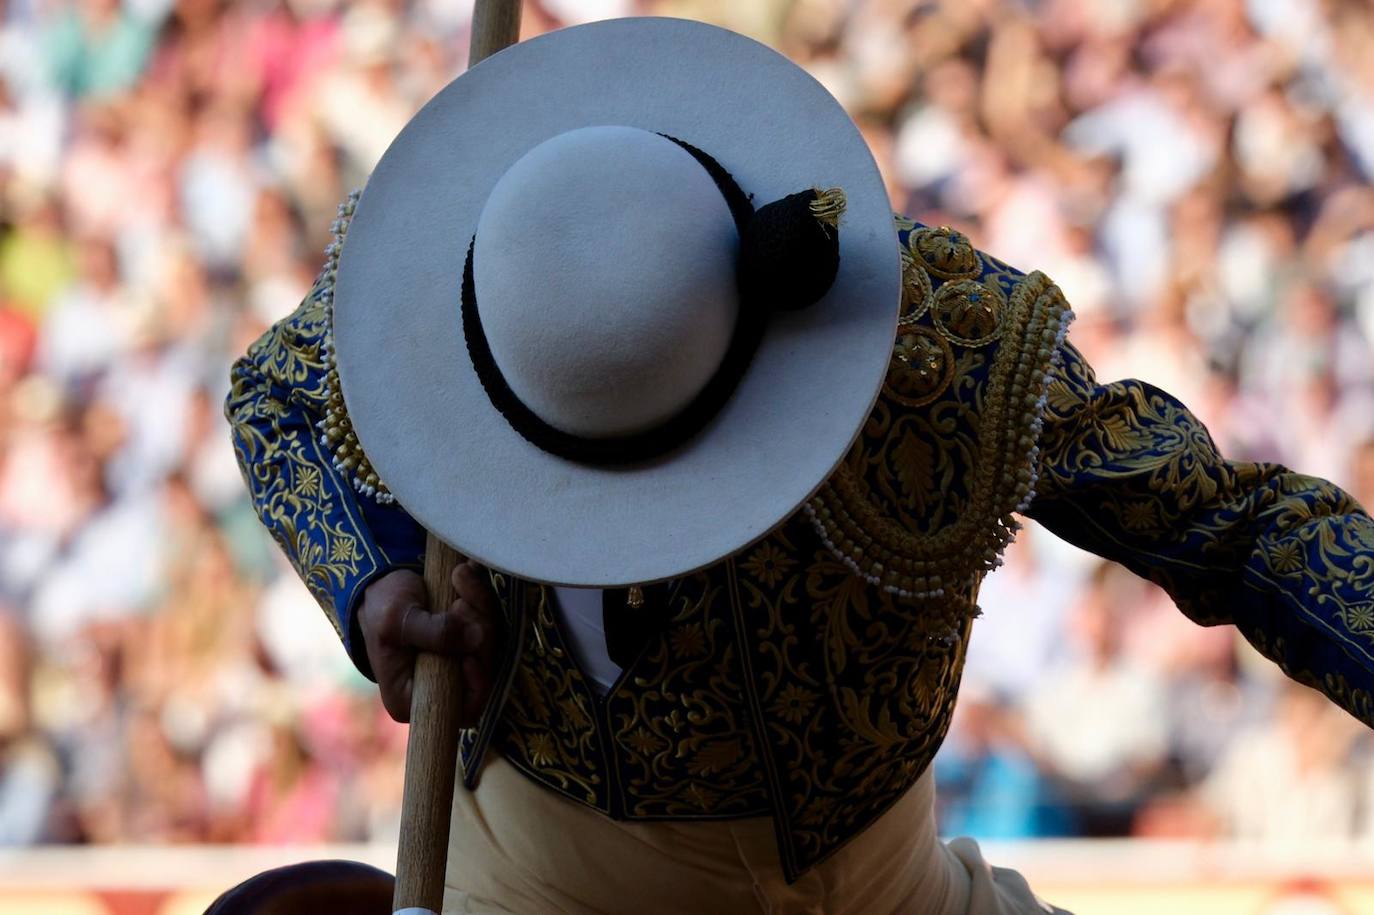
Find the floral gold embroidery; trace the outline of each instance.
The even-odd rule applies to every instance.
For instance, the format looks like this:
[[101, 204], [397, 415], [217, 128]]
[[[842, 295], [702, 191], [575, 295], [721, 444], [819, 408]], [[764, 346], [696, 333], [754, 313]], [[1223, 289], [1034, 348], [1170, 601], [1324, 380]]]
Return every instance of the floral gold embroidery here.
[[1253, 645], [1298, 681], [1321, 690], [1356, 716], [1370, 722], [1369, 691], [1350, 686], [1355, 670], [1363, 683], [1374, 666], [1374, 564], [1367, 544], [1374, 540], [1374, 523], [1354, 500], [1331, 483], [1292, 472], [1279, 465], [1225, 461], [1203, 426], [1179, 401], [1139, 380], [1100, 384], [1074, 347], [1065, 344], [1048, 400], [1042, 447], [1042, 479], [1032, 516], [1066, 539], [1091, 546], [1162, 586], [1186, 615], [1204, 625], [1234, 623]]
[[971, 347], [983, 346], [995, 340], [1001, 332], [1003, 315], [1006, 308], [1006, 300], [996, 285], [985, 285], [972, 279], [943, 284], [937, 292], [931, 309], [935, 327], [954, 342]]
[[1374, 629], [1374, 602], [1364, 602], [1357, 604], [1352, 604], [1341, 609], [1340, 614], [1346, 624], [1351, 630], [1366, 634]]
[[749, 577], [739, 578], [744, 633], [778, 785], [775, 790], [785, 812], [788, 840], [782, 848], [785, 866], [792, 873], [818, 861], [899, 797], [924, 772], [948, 725], [969, 622], [959, 609], [962, 597], [951, 596], [952, 620], [936, 606], [908, 603], [864, 581], [825, 549], [807, 518], [796, 516], [768, 539], [790, 554], [809, 560], [771, 589]]
[[528, 752], [531, 762], [537, 767], [546, 767], [555, 761], [555, 752], [551, 736], [546, 732], [537, 732], [528, 737]]
[[742, 563], [742, 568], [771, 588], [796, 565], [796, 560], [790, 557], [770, 542], [766, 541], [753, 551], [747, 560]]
[[[1042, 273], [1031, 273], [975, 285], [1007, 304], [999, 306], [998, 343], [989, 363], [981, 349], [964, 344], [963, 352], [950, 351], [954, 378], [931, 398], [908, 399], [891, 382], [897, 369], [890, 370], [886, 392], [894, 402], [879, 401], [861, 437], [837, 471], [805, 507], [827, 545], [853, 572], [904, 599], [946, 600], [952, 594], [971, 594], [968, 585], [1000, 563], [1000, 552], [1018, 527], [1012, 515], [1030, 504], [1039, 464], [1037, 445], [1053, 359], [1071, 316], [1060, 292]], [[946, 286], [940, 287], [929, 318], [933, 324]], [[941, 339], [929, 326], [922, 324], [922, 341]], [[1010, 297], [1002, 293], [999, 282], [1012, 283]], [[935, 352], [923, 341], [923, 352]]]
[[889, 365], [885, 383], [888, 393], [896, 400], [910, 407], [919, 407], [929, 403], [941, 395], [954, 377], [955, 365], [954, 355], [948, 343], [938, 334], [927, 327], [911, 327], [900, 332], [896, 340], [893, 359]]
[[1304, 558], [1302, 550], [1298, 543], [1291, 541], [1281, 541], [1273, 545], [1269, 552], [1268, 558], [1271, 568], [1282, 574], [1290, 574], [1299, 572], [1304, 564]]
[[670, 635], [670, 642], [674, 656], [679, 659], [700, 656], [706, 652], [706, 640], [699, 621], [674, 628]]
[[238, 462], [256, 511], [342, 638], [346, 634], [340, 618], [351, 605], [355, 591], [383, 562], [360, 525], [342, 480], [321, 470], [328, 462], [313, 433], [310, 416], [322, 415], [329, 397], [323, 349], [328, 326], [322, 275], [309, 295], [289, 317], [270, 328], [234, 366], [225, 410]]
[[898, 326], [914, 323], [928, 311], [935, 298], [930, 276], [915, 260], [907, 248], [903, 247], [901, 251], [902, 273], [902, 298]]
[[[743, 698], [748, 688], [739, 669], [730, 605], [721, 582], [722, 566], [689, 576], [674, 585], [669, 607], [671, 618], [666, 635], [651, 642], [622, 679], [621, 686], [603, 698], [606, 738], [616, 758], [619, 805], [625, 817], [687, 817], [743, 815], [767, 810], [767, 793], [755, 735], [746, 722]], [[761, 575], [794, 566], [796, 559], [780, 552], [757, 551]]]
[[[525, 634], [522, 655], [530, 661], [518, 665], [494, 739], [505, 757], [515, 766], [572, 799], [604, 811], [612, 806], [604, 771], [604, 754], [592, 712], [595, 700], [579, 672], [573, 666], [556, 629], [549, 590], [534, 584], [519, 582], [511, 590], [523, 589], [526, 605], [533, 608]], [[553, 715], [553, 709], [576, 710], [571, 714]]]
[[978, 276], [983, 270], [978, 254], [963, 234], [946, 226], [916, 228], [909, 234], [908, 248], [915, 260], [933, 276], [943, 279], [960, 279]]
[[641, 755], [651, 756], [667, 746], [666, 742], [651, 733], [647, 729], [640, 727], [633, 732], [627, 739], [627, 744]]
[[[976, 252], [980, 285], [1004, 297], [997, 338], [979, 347], [941, 337], [930, 308], [904, 319], [900, 333], [938, 338], [949, 351], [951, 374], [934, 399], [914, 408], [885, 385], [849, 455], [813, 501], [745, 554], [684, 578], [673, 593], [667, 626], [603, 700], [597, 700], [562, 639], [543, 587], [492, 575], [518, 647], [503, 670], [496, 712], [460, 738], [468, 785], [489, 737], [522, 772], [570, 798], [621, 818], [691, 818], [775, 814], [784, 871], [791, 877], [823, 859], [890, 807], [927, 767], [947, 731], [974, 616], [979, 582], [1016, 526], [1011, 513], [1028, 509], [1058, 532], [1122, 561], [1169, 589], [1186, 613], [1200, 622], [1235, 622], [1256, 647], [1299, 681], [1318, 688], [1364, 721], [1374, 724], [1369, 671], [1374, 663], [1374, 524], [1350, 498], [1329, 484], [1273, 466], [1221, 460], [1201, 424], [1169, 396], [1140, 383], [1101, 385], [1061, 337], [1069, 315], [1058, 291], [1042, 274], [1022, 275]], [[328, 456], [296, 408], [305, 403], [317, 418], [328, 398], [320, 346], [329, 322], [315, 293], [290, 320], [270, 331], [235, 371], [229, 414], [255, 504], [321, 602], [345, 602], [361, 580], [386, 563], [358, 520], [348, 483], [328, 470]], [[908, 246], [908, 264], [926, 277]]]
[[780, 717], [794, 724], [801, 724], [810, 713], [818, 697], [815, 693], [790, 682], [784, 688], [772, 705], [772, 711]]

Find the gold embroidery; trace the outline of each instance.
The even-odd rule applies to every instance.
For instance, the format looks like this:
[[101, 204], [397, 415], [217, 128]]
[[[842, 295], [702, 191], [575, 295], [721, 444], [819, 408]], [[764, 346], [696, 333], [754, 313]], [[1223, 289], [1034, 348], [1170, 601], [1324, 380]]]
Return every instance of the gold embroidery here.
[[934, 326], [954, 342], [971, 347], [984, 346], [1000, 336], [1006, 301], [997, 286], [984, 284], [973, 280], [944, 283], [935, 296], [931, 311]]
[[[500, 750], [518, 767], [569, 797], [615, 815], [631, 818], [736, 816], [767, 811], [767, 796], [753, 735], [743, 719], [741, 697], [746, 689], [736, 667], [728, 603], [719, 599], [720, 586], [705, 572], [681, 581], [672, 596], [673, 617], [665, 635], [653, 641], [621, 678], [621, 686], [598, 701], [564, 644], [549, 604], [549, 590], [527, 583], [526, 592], [538, 605], [526, 643], [528, 663], [520, 665], [504, 714]], [[790, 557], [778, 555], [764, 561], [796, 564]]]
[[1374, 642], [1374, 602], [1367, 601], [1360, 603], [1350, 604], [1342, 607], [1336, 612], [1339, 619], [1353, 632], [1364, 636]]
[[[1317, 674], [1306, 668], [1323, 640], [1332, 642], [1321, 660], [1338, 665], [1344, 657], [1364, 667], [1374, 663], [1374, 563], [1366, 559], [1374, 525], [1356, 502], [1334, 485], [1275, 465], [1225, 461], [1200, 422], [1172, 397], [1136, 380], [1101, 385], [1073, 347], [1066, 346], [1049, 393], [1043, 442], [1044, 478], [1035, 516], [1068, 539], [1088, 542], [1165, 588], [1186, 615], [1204, 625], [1234, 623], [1260, 651], [1296, 679], [1321, 690], [1356, 716], [1369, 716], [1369, 693], [1348, 688], [1337, 667]], [[1288, 628], [1306, 630], [1302, 639], [1285, 640]]]
[[771, 542], [766, 541], [751, 553], [741, 565], [751, 574], [765, 582], [770, 586], [775, 585], [797, 565], [796, 560], [788, 555]]
[[934, 293], [930, 277], [924, 269], [917, 264], [907, 248], [903, 247], [901, 251], [902, 271], [902, 297], [899, 326], [912, 325], [927, 312], [934, 300]]
[[[1367, 561], [1374, 528], [1353, 501], [1329, 485], [1270, 466], [1226, 463], [1217, 456], [1204, 430], [1176, 402], [1138, 383], [1099, 388], [1077, 358], [1050, 370], [1068, 314], [1058, 291], [1039, 273], [1024, 278], [994, 259], [974, 254], [986, 268], [980, 284], [1005, 296], [996, 344], [978, 346], [941, 337], [930, 305], [905, 312], [900, 334], [939, 340], [952, 370], [935, 397], [914, 409], [888, 383], [841, 468], [808, 507], [816, 523], [799, 513], [743, 556], [686, 578], [672, 601], [673, 618], [604, 703], [597, 701], [563, 644], [541, 588], [494, 577], [503, 605], [537, 606], [537, 621], [515, 625], [521, 647], [502, 714], [483, 719], [517, 767], [568, 796], [616, 815], [683, 818], [775, 812], [784, 867], [790, 876], [826, 857], [895, 801], [925, 769], [948, 728], [981, 577], [1014, 526], [1009, 511], [1024, 506], [1036, 485], [1042, 408], [1053, 426], [1044, 437], [1043, 491], [1074, 491], [1111, 542], [1131, 541], [1130, 556], [1160, 561], [1142, 572], [1180, 594], [1184, 563], [1166, 564], [1169, 539], [1187, 540], [1187, 562], [1206, 571], [1239, 569], [1292, 599], [1315, 631], [1330, 632], [1351, 660], [1374, 651], [1374, 563]], [[271, 390], [281, 384], [319, 410], [327, 398], [318, 343], [329, 322], [315, 295], [286, 324], [264, 337], [235, 377], [235, 444], [273, 466], [245, 472], [298, 568], [321, 600], [375, 563], [349, 518], [330, 526], [342, 492], [331, 476], [320, 474], [321, 448]], [[1307, 647], [1249, 627], [1245, 634], [1298, 680], [1318, 688], [1373, 725], [1374, 698], [1338, 670], [1315, 671], [1294, 653]], [[1214, 594], [1180, 603], [1199, 621], [1228, 621], [1238, 578], [1214, 575]], [[469, 730], [462, 736], [466, 769], [480, 752], [481, 738]], [[916, 346], [897, 341], [893, 364], [922, 361]], [[970, 342], [953, 317], [945, 329]], [[909, 267], [930, 282], [913, 258]]]
[[809, 206], [811, 214], [823, 225], [832, 229], [837, 229], [847, 205], [847, 199], [844, 190], [838, 186], [825, 189], [813, 188], [814, 197]]
[[327, 397], [320, 346], [327, 323], [320, 282], [291, 316], [270, 328], [235, 365], [225, 412], [231, 427], [236, 454], [255, 509], [340, 636], [344, 636], [337, 612], [352, 603], [352, 590], [380, 565], [349, 506], [326, 481], [320, 470], [325, 458], [304, 416], [288, 411], [285, 398], [294, 397], [319, 416]]
[[960, 279], [978, 277], [983, 270], [978, 254], [964, 235], [946, 226], [913, 229], [908, 239], [908, 248], [918, 263], [936, 277], [943, 279]]
[[894, 400], [911, 407], [922, 407], [941, 395], [954, 377], [955, 361], [951, 347], [940, 335], [926, 327], [912, 327], [899, 333], [885, 381], [886, 391]]
[[593, 710], [596, 700], [562, 645], [549, 603], [550, 591], [533, 583], [515, 582], [514, 587], [524, 589], [527, 605], [534, 608], [523, 647], [525, 662], [518, 665], [496, 738], [503, 753], [511, 763], [567, 796], [604, 811], [610, 806], [604, 770], [605, 753], [597, 737]]
[[793, 873], [821, 860], [894, 801], [924, 772], [949, 723], [969, 622], [961, 612], [953, 621], [934, 607], [905, 602], [865, 582], [821, 546], [817, 534], [804, 517], [796, 516], [764, 542], [786, 554], [806, 559], [781, 579], [758, 575], [758, 570], [740, 563], [736, 576], [742, 636], [749, 647], [750, 671], [777, 781], [774, 791], [788, 837], [782, 849], [785, 866]]
[[[739, 815], [768, 809], [764, 775], [752, 732], [744, 720], [742, 697], [747, 687], [740, 672], [729, 603], [723, 597], [717, 573], [696, 573], [679, 582], [672, 597], [671, 618], [666, 637], [653, 640], [622, 679], [622, 685], [605, 698], [605, 712], [616, 754], [626, 817], [692, 817]], [[796, 563], [789, 555], [762, 549], [755, 551], [756, 568], [773, 576]]]
[[[1043, 274], [1035, 273], [1017, 279], [1002, 316], [1002, 341], [986, 367], [978, 350], [968, 349], [955, 358], [954, 383], [919, 412], [900, 411], [880, 399], [862, 435], [837, 471], [806, 506], [829, 548], [868, 581], [904, 598], [942, 599], [1000, 563], [999, 554], [1018, 526], [1011, 515], [1028, 505], [1037, 471], [1036, 448], [1053, 355], [1070, 316], [1060, 291]], [[985, 373], [986, 383], [973, 380]]]

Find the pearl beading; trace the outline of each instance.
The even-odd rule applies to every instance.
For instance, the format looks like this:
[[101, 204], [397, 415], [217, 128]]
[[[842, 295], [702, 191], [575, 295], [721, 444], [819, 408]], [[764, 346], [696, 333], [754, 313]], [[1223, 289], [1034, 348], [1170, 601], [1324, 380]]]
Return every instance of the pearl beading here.
[[337, 217], [331, 226], [333, 238], [324, 250], [325, 261], [320, 280], [320, 300], [324, 309], [327, 329], [320, 347], [320, 359], [326, 371], [327, 400], [325, 417], [316, 424], [320, 444], [330, 453], [333, 466], [360, 495], [372, 498], [380, 504], [394, 504], [395, 498], [380, 479], [363, 450], [351, 423], [343, 397], [333, 350], [333, 318], [334, 288], [340, 255], [361, 191], [356, 189], [339, 205]]
[[[982, 527], [984, 546], [979, 551], [970, 537], [953, 542], [941, 535], [923, 539], [904, 531], [894, 533], [864, 495], [859, 481], [844, 466], [803, 509], [822, 542], [839, 561], [869, 584], [899, 598], [913, 600], [942, 600], [954, 589], [970, 592], [983, 575], [1003, 565], [1003, 552], [1023, 525], [1011, 515], [1025, 512], [1032, 503], [1040, 476], [1040, 445], [1053, 370], [1062, 362], [1061, 348], [1074, 315], [1058, 290], [1042, 273], [1026, 277], [1012, 296], [1013, 311], [1021, 311], [1024, 330], [1015, 360], [1001, 375], [1010, 397], [1005, 410], [1015, 415], [1017, 405], [1025, 406], [1019, 416], [1002, 416], [1009, 444], [997, 458], [1016, 461], [1010, 441], [1023, 456], [1021, 468], [1012, 473], [1009, 468], [1001, 474], [1002, 509], [977, 511], [963, 521], [975, 530]], [[993, 484], [991, 461], [978, 468], [980, 487]], [[998, 435], [1002, 430], [985, 428], [983, 435]], [[969, 558], [970, 550], [982, 554]]]

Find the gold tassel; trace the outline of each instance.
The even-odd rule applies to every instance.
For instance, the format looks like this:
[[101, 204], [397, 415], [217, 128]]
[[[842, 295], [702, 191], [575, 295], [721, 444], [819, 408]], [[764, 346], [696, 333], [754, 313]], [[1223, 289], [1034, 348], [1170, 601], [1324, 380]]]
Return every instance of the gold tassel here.
[[639, 609], [643, 606], [644, 600], [643, 590], [638, 586], [632, 586], [628, 589], [627, 598], [627, 606], [632, 609]]
[[838, 186], [826, 189], [814, 188], [815, 198], [809, 205], [813, 216], [820, 222], [838, 230], [840, 220], [848, 203], [843, 189]]

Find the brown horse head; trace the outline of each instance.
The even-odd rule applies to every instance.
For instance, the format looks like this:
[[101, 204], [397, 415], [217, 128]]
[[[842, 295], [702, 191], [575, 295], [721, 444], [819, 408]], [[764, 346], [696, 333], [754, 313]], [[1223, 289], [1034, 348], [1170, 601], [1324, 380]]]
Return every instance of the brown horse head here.
[[327, 912], [331, 915], [390, 915], [395, 878], [382, 870], [356, 862], [340, 860], [325, 860], [286, 866], [258, 874], [222, 894], [206, 911], [205, 915], [310, 915]]

